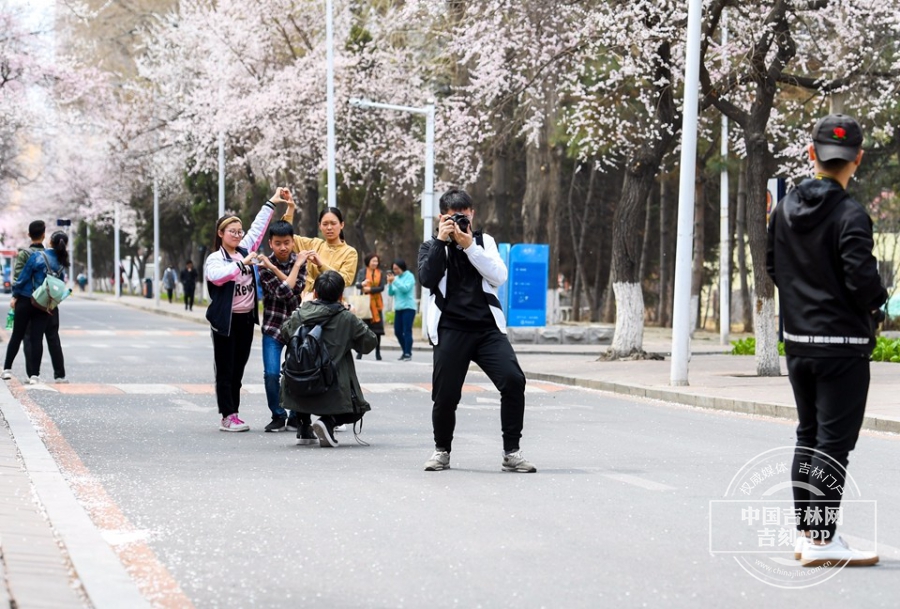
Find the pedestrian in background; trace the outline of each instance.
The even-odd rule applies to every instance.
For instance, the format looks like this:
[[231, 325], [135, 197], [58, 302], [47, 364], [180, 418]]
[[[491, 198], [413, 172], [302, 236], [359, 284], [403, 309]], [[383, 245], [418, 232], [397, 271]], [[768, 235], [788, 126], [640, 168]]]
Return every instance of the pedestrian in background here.
[[253, 268], [258, 262], [257, 250], [265, 235], [266, 229], [274, 213], [276, 204], [285, 201], [282, 197], [286, 189], [279, 188], [269, 201], [264, 204], [246, 233], [242, 229], [242, 222], [238, 216], [227, 214], [217, 220], [214, 250], [205, 260], [205, 272], [211, 301], [205, 316], [211, 325], [214, 352], [216, 400], [221, 419], [219, 430], [227, 432], [243, 432], [249, 430], [249, 425], [239, 418], [240, 394], [244, 370], [250, 354], [255, 326], [259, 323], [257, 293]]
[[784, 328], [784, 345], [789, 376], [797, 408], [796, 448], [791, 473], [795, 512], [800, 513], [795, 554], [806, 567], [877, 564], [877, 554], [852, 549], [836, 531], [849, 453], [855, 447], [864, 416], [870, 377], [869, 359], [875, 344], [875, 333], [887, 296], [873, 254], [873, 224], [865, 209], [845, 189], [861, 163], [863, 135], [859, 124], [849, 116], [834, 113], [817, 121], [807, 153], [815, 168], [815, 177], [804, 180], [782, 200], [772, 212], [768, 230], [767, 271], [779, 289]]
[[[380, 346], [381, 338], [384, 334], [384, 307], [382, 293], [385, 289], [386, 281], [385, 275], [379, 268], [380, 260], [377, 254], [371, 253], [364, 258], [364, 267], [359, 271], [356, 286], [362, 293], [369, 296], [369, 306], [372, 318], [364, 321], [376, 336], [377, 340], [375, 351], [376, 360], [381, 360]], [[362, 359], [362, 352], [357, 352], [357, 359]]]
[[[292, 225], [285, 221], [276, 221], [269, 228], [268, 244], [273, 253], [272, 259], [261, 255], [259, 273], [263, 296], [262, 348], [264, 383], [268, 406], [273, 418], [265, 428], [264, 432], [295, 431], [299, 430], [299, 420], [293, 412], [290, 417], [281, 404], [280, 382], [282, 359], [285, 344], [281, 339], [281, 327], [299, 305], [306, 282], [306, 251], [298, 253], [293, 252], [294, 236]], [[315, 439], [310, 433], [310, 439]]]
[[429, 290], [423, 309], [423, 326], [433, 347], [432, 416], [435, 450], [424, 466], [425, 471], [449, 470], [451, 446], [456, 423], [456, 412], [470, 363], [474, 362], [481, 368], [500, 392], [500, 412], [503, 452], [501, 466], [504, 471], [536, 472], [535, 466], [525, 459], [519, 447], [524, 417], [526, 379], [506, 334], [506, 322], [498, 296], [498, 289], [507, 279], [508, 271], [491, 236], [471, 229], [474, 212], [472, 200], [465, 191], [453, 188], [445, 192], [439, 202], [440, 215], [437, 236], [421, 245], [418, 257], [418, 276], [423, 288]]
[[[346, 286], [352, 285], [357, 270], [358, 256], [356, 249], [346, 244], [343, 231], [344, 223], [342, 213], [337, 207], [325, 207], [318, 216], [319, 228], [324, 238], [295, 236], [295, 252], [308, 251], [306, 291], [312, 293], [314, 282], [318, 275], [328, 270], [334, 270], [341, 274]], [[295, 210], [295, 203], [288, 191], [285, 195], [289, 202], [288, 210], [282, 219], [292, 224]]]
[[415, 285], [415, 278], [403, 259], [396, 259], [392, 266], [392, 271], [387, 274], [388, 294], [393, 297], [394, 320], [394, 332], [402, 351], [400, 361], [410, 361], [412, 356], [413, 334], [413, 325], [416, 314]]
[[[282, 377], [282, 390], [285, 408], [300, 414], [300, 428], [297, 435], [297, 444], [303, 445], [315, 443], [309, 439], [311, 430], [317, 437], [322, 447], [335, 447], [339, 445], [334, 433], [337, 426], [356, 423], [372, 408], [364, 398], [350, 350], [367, 353], [375, 347], [376, 337], [365, 324], [341, 304], [345, 284], [341, 275], [335, 271], [324, 271], [315, 281], [313, 293], [303, 297], [311, 300], [300, 305], [282, 327], [281, 334], [282, 342], [288, 343], [300, 326], [322, 324], [322, 340], [335, 367], [336, 382], [326, 393], [314, 396], [293, 396], [287, 377]], [[314, 424], [311, 419], [312, 414], [320, 417]]]
[[[26, 371], [29, 376], [28, 384], [38, 384], [43, 350], [44, 335], [54, 315], [33, 305], [31, 298], [33, 293], [44, 281], [49, 273], [63, 280], [69, 261], [67, 248], [68, 237], [64, 232], [58, 231], [51, 236], [51, 249], [33, 251], [13, 286], [11, 305], [15, 312], [13, 331], [8, 345], [2, 379], [11, 379], [11, 367], [27, 331], [30, 341], [30, 352], [26, 354]], [[65, 382], [65, 373], [62, 369], [62, 378], [61, 382]], [[58, 324], [58, 310], [56, 319]]]
[[178, 277], [174, 268], [169, 264], [164, 273], [162, 279], [163, 286], [166, 290], [169, 304], [172, 304], [173, 300], [173, 295], [176, 284], [178, 281]]
[[195, 289], [198, 278], [197, 272], [193, 265], [192, 261], [188, 260], [184, 268], [180, 274], [180, 281], [183, 287], [185, 307], [186, 310], [192, 310], [195, 296]]

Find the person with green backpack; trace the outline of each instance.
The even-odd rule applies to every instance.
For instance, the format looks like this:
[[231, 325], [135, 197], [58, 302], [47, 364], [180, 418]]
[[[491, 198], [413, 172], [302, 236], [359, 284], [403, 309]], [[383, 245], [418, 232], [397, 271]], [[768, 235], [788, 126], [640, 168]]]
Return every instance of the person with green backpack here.
[[[60, 281], [64, 274], [64, 269], [69, 266], [68, 246], [68, 236], [62, 232], [57, 232], [51, 236], [51, 249], [35, 251], [30, 257], [13, 285], [11, 305], [15, 312], [13, 329], [9, 342], [2, 374], [4, 380], [12, 378], [11, 368], [27, 331], [31, 344], [30, 353], [25, 355], [28, 359], [27, 371], [32, 373], [28, 380], [29, 384], [36, 384], [41, 381], [36, 371], [40, 370], [43, 348], [44, 335], [51, 320], [56, 305], [65, 295], [52, 295], [53, 281], [48, 281], [48, 276]], [[41, 293], [47, 294], [50, 298], [40, 298]]]
[[[53, 310], [53, 314], [45, 332], [45, 338], [52, 365], [55, 383], [67, 383], [65, 367], [65, 360], [59, 335], [60, 317], [58, 308]], [[21, 273], [25, 265], [34, 252], [45, 250], [44, 244], [46, 227], [44, 220], [35, 220], [29, 224], [28, 233], [31, 242], [30, 246], [19, 250], [15, 260], [14, 269], [11, 280], [13, 284]], [[24, 350], [26, 362], [30, 361], [30, 331], [26, 328], [22, 346]], [[26, 366], [26, 373], [28, 378], [40, 375], [40, 370], [32, 370]], [[65, 233], [58, 230], [56, 234], [65, 235]]]

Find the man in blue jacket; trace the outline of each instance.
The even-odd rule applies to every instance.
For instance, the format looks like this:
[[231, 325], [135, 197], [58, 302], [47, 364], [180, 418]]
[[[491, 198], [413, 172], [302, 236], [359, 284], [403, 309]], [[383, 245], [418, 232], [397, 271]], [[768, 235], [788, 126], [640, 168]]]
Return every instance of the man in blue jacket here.
[[844, 190], [861, 163], [863, 135], [859, 124], [849, 116], [833, 113], [816, 122], [808, 152], [817, 172], [814, 178], [803, 181], [777, 205], [771, 217], [768, 231], [767, 270], [779, 289], [784, 327], [784, 341], [788, 370], [798, 412], [797, 442], [791, 473], [795, 508], [800, 534], [795, 551], [804, 566], [871, 565], [879, 560], [874, 553], [851, 549], [836, 531], [849, 453], [855, 446], [863, 420], [870, 378], [869, 359], [875, 343], [875, 332], [887, 294], [879, 276], [873, 251], [873, 227], [866, 210]]

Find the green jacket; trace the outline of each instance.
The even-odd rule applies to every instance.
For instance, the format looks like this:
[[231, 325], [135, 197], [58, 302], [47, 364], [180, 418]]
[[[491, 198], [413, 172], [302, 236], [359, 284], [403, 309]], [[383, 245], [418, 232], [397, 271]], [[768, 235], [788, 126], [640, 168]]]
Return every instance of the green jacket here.
[[288, 345], [292, 336], [302, 324], [315, 324], [323, 322], [323, 341], [336, 368], [337, 382], [329, 391], [321, 395], [300, 397], [292, 395], [283, 375], [281, 383], [283, 407], [289, 410], [321, 416], [370, 411], [370, 406], [364, 399], [355, 368], [353, 350], [363, 353], [370, 353], [376, 346], [377, 338], [365, 323], [348, 310], [343, 310], [334, 315], [328, 306], [318, 301], [303, 303], [281, 327], [281, 339]]

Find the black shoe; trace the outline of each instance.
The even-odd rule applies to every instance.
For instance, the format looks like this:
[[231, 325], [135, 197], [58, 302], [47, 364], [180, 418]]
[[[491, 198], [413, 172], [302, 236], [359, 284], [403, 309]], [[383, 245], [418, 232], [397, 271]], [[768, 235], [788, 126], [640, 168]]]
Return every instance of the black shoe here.
[[382, 357], [380, 353], [376, 353], [376, 360], [381, 361], [382, 359]]
[[320, 447], [338, 447], [338, 442], [334, 435], [334, 425], [329, 419], [321, 418], [314, 423], [313, 422], [312, 428], [319, 440]]
[[299, 417], [291, 415], [287, 418], [286, 429], [287, 431], [296, 432], [300, 429], [301, 425]]
[[313, 445], [319, 442], [316, 434], [315, 434], [311, 425], [307, 425], [305, 426], [301, 426], [296, 436], [297, 440], [296, 445]]
[[277, 432], [284, 431], [286, 428], [287, 417], [273, 417], [272, 420], [264, 429], [265, 432]]
[[361, 353], [357, 353], [356, 358], [357, 360], [361, 360], [362, 359], [362, 355]]
[[411, 361], [412, 357], [411, 354], [404, 354], [400, 359], [400, 361]]

